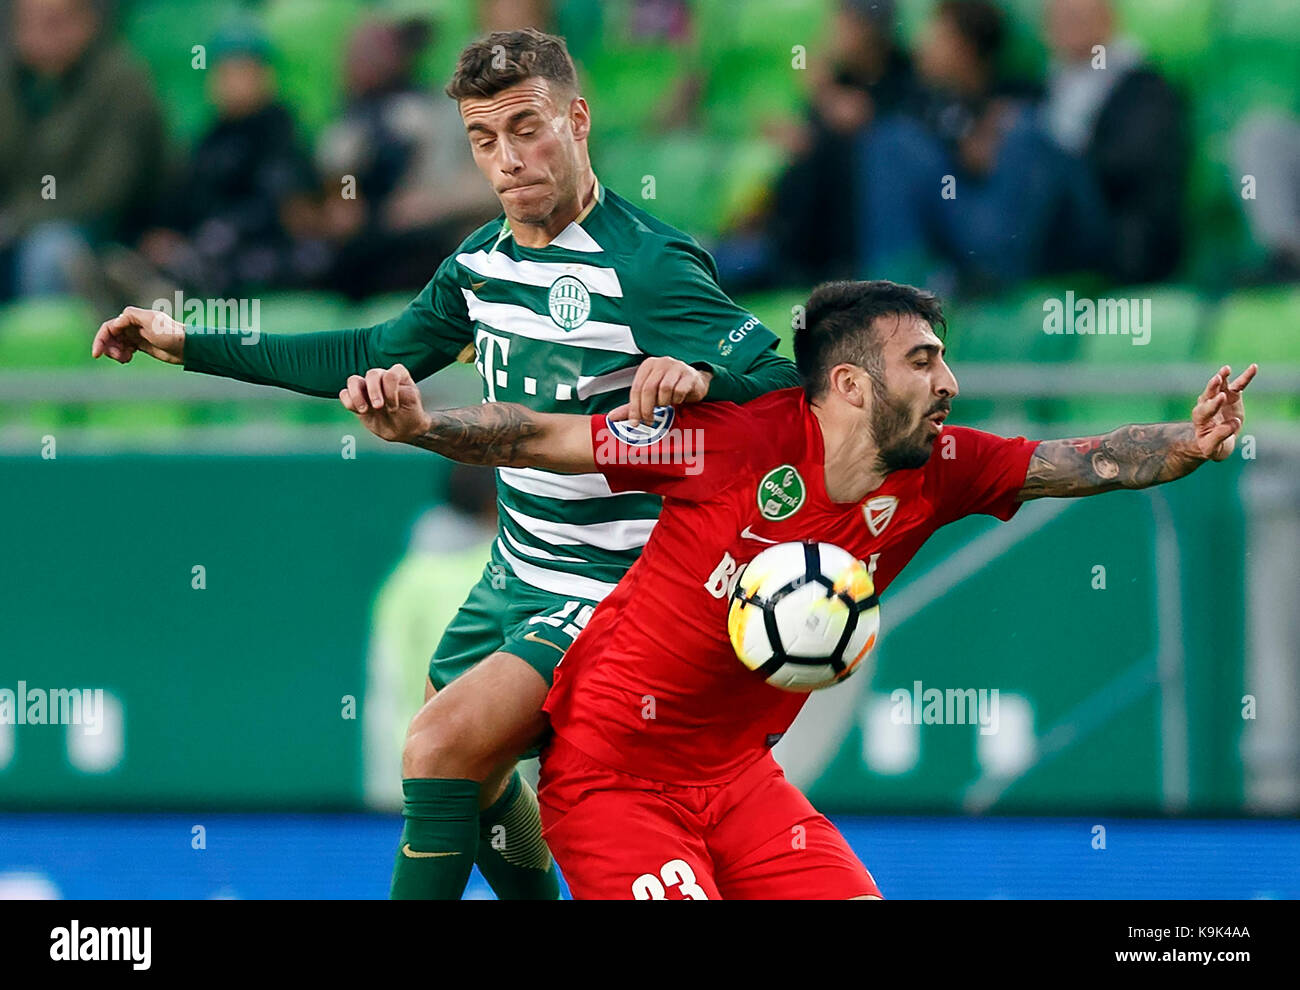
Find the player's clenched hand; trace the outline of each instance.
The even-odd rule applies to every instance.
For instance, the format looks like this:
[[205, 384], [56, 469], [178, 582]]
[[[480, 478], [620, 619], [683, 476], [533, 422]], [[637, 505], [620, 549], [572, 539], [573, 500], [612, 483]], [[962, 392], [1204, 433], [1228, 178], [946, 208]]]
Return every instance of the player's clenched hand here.
[[128, 363], [138, 350], [165, 363], [181, 364], [183, 360], [185, 333], [184, 325], [165, 313], [128, 306], [120, 315], [101, 324], [92, 342], [92, 358], [106, 356], [123, 364]]
[[421, 395], [415, 382], [406, 368], [400, 362], [387, 369], [370, 369], [365, 376], [352, 375], [348, 380], [346, 387], [338, 395], [345, 408], [357, 414], [365, 427], [381, 439], [396, 442], [408, 442], [424, 434], [429, 428], [429, 418], [422, 405]]
[[1205, 390], [1199, 397], [1192, 413], [1195, 442], [1201, 457], [1221, 462], [1231, 455], [1235, 446], [1235, 438], [1244, 423], [1244, 405], [1241, 394], [1256, 374], [1258, 365], [1252, 364], [1237, 378], [1229, 384], [1230, 367], [1225, 365], [1210, 379]]
[[644, 361], [639, 367], [630, 391], [629, 402], [610, 413], [610, 418], [616, 422], [625, 419], [632, 425], [653, 421], [655, 406], [671, 406], [705, 400], [712, 377], [712, 372], [698, 370], [683, 362], [670, 357], [652, 357]]

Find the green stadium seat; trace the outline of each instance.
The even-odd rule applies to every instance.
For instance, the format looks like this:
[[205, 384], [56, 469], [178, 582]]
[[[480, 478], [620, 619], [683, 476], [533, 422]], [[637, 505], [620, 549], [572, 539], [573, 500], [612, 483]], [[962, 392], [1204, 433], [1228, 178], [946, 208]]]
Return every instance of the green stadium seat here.
[[[723, 214], [722, 190], [728, 178], [722, 172], [728, 157], [727, 142], [688, 132], [675, 132], [656, 139], [642, 138], [595, 142], [592, 151], [595, 172], [607, 186], [665, 222], [701, 238], [716, 235], [721, 229]], [[653, 198], [642, 198], [651, 187], [649, 179], [653, 179]]]
[[[1267, 375], [1270, 364], [1300, 367], [1300, 285], [1276, 288], [1244, 290], [1224, 299], [1211, 322], [1210, 331], [1196, 355], [1206, 363], [1206, 378], [1219, 366], [1227, 363], [1236, 374], [1253, 362], [1261, 365], [1261, 375]], [[1257, 397], [1247, 398], [1248, 416], [1260, 416], [1266, 419], [1300, 419], [1300, 399], [1293, 397]]]
[[606, 50], [594, 53], [580, 64], [579, 69], [592, 106], [593, 122], [598, 134], [646, 134], [651, 131], [655, 115], [669, 98], [684, 70], [685, 64], [682, 53], [670, 47], [648, 45]]
[[326, 293], [312, 292], [277, 292], [260, 295], [259, 311], [260, 329], [271, 333], [300, 333], [347, 328], [351, 327], [349, 305], [342, 297]]
[[434, 98], [441, 98], [441, 92], [453, 73], [459, 53], [479, 32], [475, 5], [459, 0], [383, 0], [374, 13], [398, 18], [422, 18], [431, 22], [434, 29], [430, 43], [416, 60], [415, 71], [416, 79], [428, 87]]
[[695, 5], [696, 33], [710, 50], [760, 47], [783, 53], [788, 66], [794, 45], [803, 45], [811, 54], [822, 39], [836, 6], [835, 0], [715, 0]]
[[1300, 47], [1288, 42], [1267, 39], [1238, 42], [1227, 40], [1217, 44], [1213, 61], [1194, 85], [1194, 108], [1203, 132], [1218, 133], [1226, 142], [1229, 131], [1252, 110], [1262, 107], [1273, 107], [1293, 111], [1300, 110]]
[[[87, 302], [71, 297], [46, 297], [19, 301], [0, 308], [0, 370], [29, 372], [33, 380], [57, 370], [116, 379], [129, 391], [131, 381], [140, 382], [159, 376], [179, 373], [175, 368], [141, 355], [136, 357], [127, 371], [108, 359], [91, 360], [90, 348], [94, 333], [102, 319]], [[0, 403], [0, 422], [18, 422], [36, 431], [70, 427], [102, 427], [140, 429], [169, 428], [185, 421], [184, 407], [170, 402], [88, 402], [81, 398], [59, 396], [46, 401], [23, 403], [20, 409]]]
[[1117, 4], [1121, 31], [1137, 39], [1151, 60], [1175, 80], [1189, 80], [1195, 77], [1210, 60], [1210, 51], [1216, 36], [1217, 0], [1122, 0]]
[[1292, 0], [1227, 0], [1223, 5], [1223, 22], [1220, 29], [1222, 37], [1286, 41], [1293, 45], [1300, 45], [1300, 6]]
[[812, 287], [804, 289], [785, 289], [753, 294], [737, 300], [738, 304], [758, 318], [761, 322], [782, 339], [778, 349], [780, 353], [793, 358], [793, 321], [798, 311], [795, 307], [803, 307], [806, 303]]
[[1187, 218], [1191, 247], [1185, 269], [1189, 277], [1206, 286], [1222, 287], [1234, 272], [1256, 268], [1264, 262], [1264, 252], [1249, 236], [1240, 199], [1241, 175], [1232, 157], [1232, 144], [1236, 130], [1250, 114], [1270, 107], [1293, 114], [1300, 109], [1300, 47], [1270, 40], [1223, 40], [1216, 42], [1215, 55], [1197, 78], [1189, 80], [1194, 144], [1189, 179]]
[[[1013, 295], [1003, 299], [960, 304], [949, 315], [948, 349], [953, 358], [966, 361], [1039, 362], [1067, 361], [1075, 356], [1078, 338], [1067, 335], [1052, 335], [1044, 332], [1045, 303], [1048, 298], [1064, 298], [1066, 283], [1043, 282], [1026, 284]], [[1079, 298], [1089, 293], [1090, 287], [1087, 280], [1080, 278], [1070, 286]]]
[[[836, 4], [827, 0], [726, 0], [697, 7], [697, 34], [701, 41], [699, 55], [705, 81], [704, 104], [707, 126], [711, 133], [755, 136], [766, 119], [800, 114], [807, 101], [808, 76], [812, 65], [819, 56]], [[803, 67], [795, 67], [796, 46], [802, 46]]]
[[600, 0], [566, 0], [555, 9], [556, 26], [554, 30], [566, 39], [566, 46], [575, 60], [585, 59], [602, 47], [608, 5]]
[[1193, 289], [1169, 285], [1153, 285], [1106, 290], [1105, 298], [1150, 301], [1150, 334], [1148, 343], [1141, 345], [1132, 343], [1133, 338], [1120, 335], [1087, 335], [1079, 337], [1077, 358], [1091, 364], [1112, 364], [1128, 366], [1134, 363], [1154, 364], [1192, 360], [1204, 329], [1206, 305]]
[[102, 402], [87, 404], [78, 424], [88, 429], [127, 433], [133, 442], [163, 439], [167, 437], [178, 437], [190, 425], [193, 417], [187, 404], [171, 401], [141, 401]]
[[1210, 330], [1202, 346], [1197, 349], [1197, 356], [1211, 363], [1226, 363], [1235, 368], [1243, 368], [1252, 361], [1300, 364], [1300, 285], [1275, 288], [1244, 290], [1223, 300], [1211, 322]]
[[751, 48], [725, 50], [709, 60], [704, 97], [705, 115], [710, 132], [732, 136], [757, 135], [768, 120], [800, 116], [807, 101], [804, 89], [808, 76], [807, 71], [793, 68], [788, 46], [777, 43]]
[[307, 136], [313, 136], [340, 114], [343, 102], [343, 67], [346, 42], [353, 29], [365, 17], [366, 9], [359, 0], [269, 0], [264, 11], [265, 28], [273, 46], [280, 90]]
[[348, 327], [366, 327], [385, 322], [401, 313], [419, 293], [413, 292], [389, 293], [372, 297], [353, 307], [350, 316], [346, 318]]
[[[1030, 360], [1027, 353], [1029, 342], [1021, 327], [1022, 307], [1018, 302], [989, 301], [980, 303], [970, 302], [952, 307], [947, 313], [948, 329], [945, 339], [947, 360], [961, 385], [963, 364], [988, 362], [1019, 362]], [[964, 424], [985, 423], [1007, 407], [1005, 399], [983, 397], [967, 392], [959, 395], [954, 404], [954, 422]], [[1025, 405], [1017, 402], [1014, 411], [1024, 412]], [[1041, 329], [1031, 328], [1031, 333], [1041, 333]]]
[[[1078, 337], [1044, 333], [1045, 299], [1064, 298], [1064, 290], [1055, 283], [1039, 283], [1026, 286], [1015, 296], [999, 300], [964, 303], [953, 307], [948, 314], [947, 358], [961, 384], [961, 365], [972, 363], [1056, 363], [1070, 360], [1076, 352]], [[1030, 399], [1023, 401], [977, 397], [968, 392], [966, 397], [959, 397], [957, 408], [960, 422], [974, 422], [1005, 414], [1019, 414], [1037, 421], [1051, 420], [1060, 416], [1060, 400]], [[1076, 280], [1076, 293], [1082, 293], [1086, 280]]]
[[[1078, 360], [1087, 365], [1131, 368], [1136, 365], [1159, 366], [1163, 364], [1192, 361], [1206, 321], [1207, 308], [1200, 296], [1192, 290], [1174, 286], [1145, 286], [1108, 290], [1102, 298], [1151, 301], [1148, 344], [1136, 345], [1132, 336], [1114, 335], [1085, 335], [1078, 338]], [[1173, 399], [1144, 395], [1104, 395], [1095, 397], [1079, 396], [1068, 399], [1059, 407], [1063, 420], [1086, 425], [1093, 429], [1109, 429], [1125, 423], [1166, 421], [1186, 415], [1190, 397]]]
[[84, 406], [74, 406], [52, 401], [25, 402], [19, 405], [0, 402], [0, 433], [10, 430], [21, 431], [20, 435], [26, 438], [41, 437], [65, 427], [77, 427], [82, 425], [84, 420]]
[[95, 332], [102, 320], [87, 302], [71, 297], [39, 297], [12, 303], [0, 309], [0, 368], [12, 369], [87, 366], [90, 362], [90, 347]]

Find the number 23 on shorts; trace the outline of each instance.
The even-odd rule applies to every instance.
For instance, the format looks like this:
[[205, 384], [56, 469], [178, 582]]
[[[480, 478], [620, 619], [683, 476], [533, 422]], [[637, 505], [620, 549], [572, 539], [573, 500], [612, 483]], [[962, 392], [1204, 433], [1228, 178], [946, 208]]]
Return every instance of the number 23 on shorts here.
[[696, 883], [696, 876], [690, 866], [683, 859], [674, 859], [667, 862], [659, 869], [659, 877], [652, 873], [645, 873], [637, 877], [632, 884], [633, 898], [639, 900], [666, 900], [666, 887], [678, 886], [683, 899], [704, 900], [709, 899], [706, 891]]

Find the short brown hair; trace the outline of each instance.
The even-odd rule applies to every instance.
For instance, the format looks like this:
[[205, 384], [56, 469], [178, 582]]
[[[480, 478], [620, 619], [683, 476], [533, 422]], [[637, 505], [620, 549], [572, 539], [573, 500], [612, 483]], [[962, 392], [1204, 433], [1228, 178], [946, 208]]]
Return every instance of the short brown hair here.
[[468, 45], [460, 54], [455, 72], [444, 90], [448, 96], [458, 101], [470, 98], [489, 98], [518, 83], [531, 78], [542, 78], [576, 93], [578, 89], [576, 69], [563, 38], [528, 28], [518, 30], [494, 32]]

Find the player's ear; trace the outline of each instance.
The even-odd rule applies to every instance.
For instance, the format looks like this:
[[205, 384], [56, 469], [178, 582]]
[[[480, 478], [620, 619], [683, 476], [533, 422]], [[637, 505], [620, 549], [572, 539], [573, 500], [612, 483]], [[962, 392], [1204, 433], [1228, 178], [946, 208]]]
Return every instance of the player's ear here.
[[591, 129], [591, 121], [589, 107], [585, 99], [580, 96], [574, 95], [569, 104], [568, 116], [573, 137], [575, 141], [583, 141], [587, 139]]
[[859, 408], [865, 408], [868, 402], [869, 385], [866, 372], [855, 365], [845, 363], [834, 366], [829, 372], [830, 390], [838, 394], [844, 401]]

